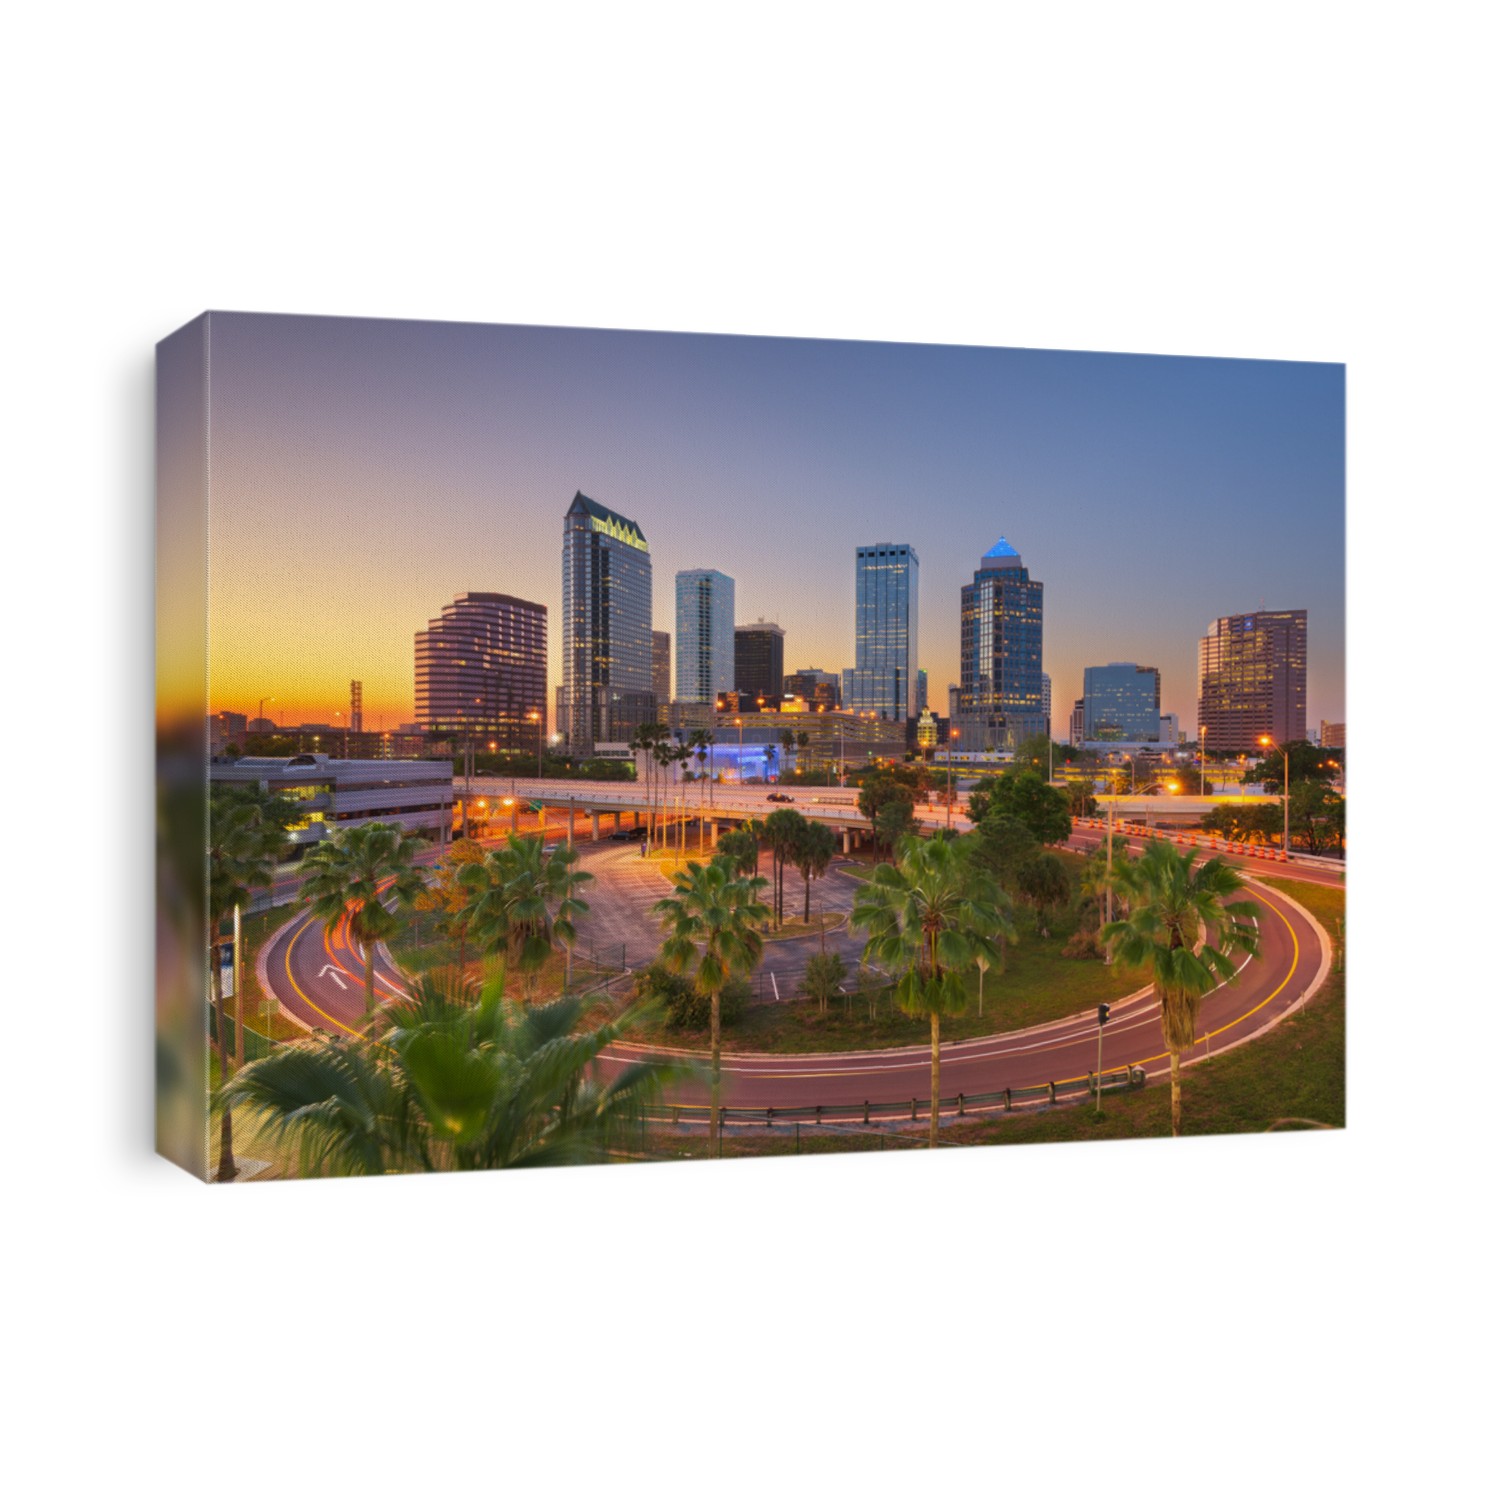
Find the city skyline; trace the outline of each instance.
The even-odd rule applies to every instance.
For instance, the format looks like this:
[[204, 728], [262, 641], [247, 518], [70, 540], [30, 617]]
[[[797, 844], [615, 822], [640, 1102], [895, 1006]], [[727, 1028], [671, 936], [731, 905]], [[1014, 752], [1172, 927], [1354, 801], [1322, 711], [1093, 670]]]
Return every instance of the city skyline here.
[[[365, 724], [391, 727], [414, 717], [409, 641], [445, 601], [481, 589], [533, 598], [561, 618], [555, 515], [578, 489], [637, 519], [653, 540], [653, 624], [674, 619], [673, 578], [685, 566], [716, 566], [739, 580], [737, 623], [763, 615], [786, 628], [788, 658], [837, 672], [854, 664], [854, 547], [883, 532], [920, 549], [921, 666], [936, 685], [959, 681], [959, 590], [972, 576], [972, 556], [1004, 531], [1048, 585], [1046, 669], [1065, 707], [1080, 694], [1084, 666], [1126, 658], [1160, 665], [1163, 712], [1196, 721], [1196, 647], [1209, 620], [1262, 607], [1309, 610], [1308, 722], [1344, 720], [1342, 367], [1234, 360], [214, 314], [212, 587], [215, 607], [209, 663], [213, 709], [254, 713], [261, 696], [274, 696], [277, 722], [325, 722], [346, 704], [350, 678], [363, 680]], [[319, 495], [348, 528], [321, 547], [297, 543], [304, 510]], [[561, 629], [548, 631], [548, 698], [561, 681]], [[303, 623], [302, 599], [318, 601], [316, 631]]]

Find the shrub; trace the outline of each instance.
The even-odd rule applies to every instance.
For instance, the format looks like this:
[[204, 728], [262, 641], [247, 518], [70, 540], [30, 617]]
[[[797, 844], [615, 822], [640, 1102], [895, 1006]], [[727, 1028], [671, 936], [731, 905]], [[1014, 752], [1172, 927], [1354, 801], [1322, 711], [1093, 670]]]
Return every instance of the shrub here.
[[[686, 1030], [706, 1030], [710, 1024], [710, 997], [698, 991], [690, 978], [672, 971], [659, 961], [639, 973], [635, 978], [634, 993], [636, 998], [660, 1004], [668, 1027]], [[728, 983], [720, 996], [720, 1017], [722, 1026], [732, 1025], [742, 1018], [751, 996], [751, 987], [747, 981], [737, 978]]]

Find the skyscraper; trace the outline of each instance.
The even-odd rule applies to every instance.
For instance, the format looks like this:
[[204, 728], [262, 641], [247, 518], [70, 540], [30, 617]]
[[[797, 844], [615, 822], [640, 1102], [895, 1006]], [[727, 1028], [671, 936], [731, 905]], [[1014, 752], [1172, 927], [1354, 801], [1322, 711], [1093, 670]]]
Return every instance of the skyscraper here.
[[1052, 730], [1052, 685], [1050, 675], [1045, 671], [1041, 673], [1043, 715], [1046, 727], [1046, 732], [1051, 738]]
[[1199, 644], [1198, 701], [1198, 732], [1211, 753], [1258, 752], [1260, 736], [1268, 735], [1279, 744], [1306, 739], [1307, 610], [1264, 611], [1224, 617], [1212, 622]]
[[844, 672], [844, 709], [859, 712], [873, 712], [881, 718], [903, 722], [915, 717], [918, 638], [919, 558], [911, 545], [885, 543], [856, 548], [855, 665]]
[[353, 732], [358, 733], [363, 731], [362, 698], [362, 680], [351, 680], [350, 687], [350, 727]]
[[1083, 740], [1088, 741], [1112, 741], [1145, 742], [1158, 740], [1160, 733], [1160, 674], [1157, 668], [1117, 661], [1106, 665], [1086, 667], [1084, 673]]
[[672, 698], [670, 669], [671, 635], [668, 631], [652, 631], [652, 671], [653, 693], [657, 701], [658, 716]]
[[718, 694], [734, 688], [734, 579], [714, 569], [691, 569], [676, 573], [676, 701], [713, 704]]
[[546, 722], [546, 606], [500, 593], [468, 592], [443, 607], [441, 614], [415, 635], [415, 716], [423, 729], [494, 740], [507, 749], [533, 749]]
[[579, 492], [565, 513], [563, 555], [563, 688], [559, 729], [572, 753], [588, 755], [599, 742], [623, 742], [654, 715], [651, 557], [646, 539], [637, 524]]
[[777, 624], [762, 619], [753, 624], [736, 625], [734, 635], [734, 685], [739, 691], [773, 704], [779, 702], [783, 691], [784, 667], [784, 630]]
[[916, 707], [918, 714], [928, 707], [928, 675], [926, 669], [918, 669], [916, 676]]
[[1050, 732], [1046, 719], [1042, 668], [1043, 584], [1030, 578], [1018, 552], [1002, 537], [982, 558], [972, 583], [963, 586], [961, 594], [961, 679], [957, 717], [961, 747], [967, 750], [1014, 749], [1029, 736]]

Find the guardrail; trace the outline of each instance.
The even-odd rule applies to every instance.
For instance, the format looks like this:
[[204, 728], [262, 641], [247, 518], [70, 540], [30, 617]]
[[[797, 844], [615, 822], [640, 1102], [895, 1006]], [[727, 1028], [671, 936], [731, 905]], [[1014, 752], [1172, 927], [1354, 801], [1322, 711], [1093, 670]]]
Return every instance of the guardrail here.
[[[1290, 854], [1276, 846], [1254, 844], [1204, 832], [1166, 829], [1116, 818], [1113, 826], [1116, 834], [1125, 837], [1161, 839], [1178, 845], [1203, 849], [1213, 852], [1225, 852], [1273, 863], [1309, 863], [1341, 869], [1345, 867], [1344, 859], [1295, 852]], [[1073, 817], [1072, 823], [1075, 830], [1083, 829], [1104, 832], [1109, 828], [1108, 819]]]
[[[821, 1105], [755, 1108], [720, 1106], [719, 1125], [754, 1125], [772, 1128], [779, 1124], [889, 1123], [921, 1120], [930, 1114], [931, 1100], [915, 1097], [906, 1100], [837, 1105]], [[1016, 1108], [1091, 1095], [1096, 1091], [1096, 1076], [1091, 1072], [1084, 1077], [1026, 1087], [971, 1094], [961, 1093], [938, 1101], [939, 1113], [962, 1117], [972, 1110], [1008, 1112]], [[647, 1116], [657, 1124], [687, 1125], [708, 1124], [712, 1106], [704, 1104], [659, 1106]], [[1098, 1084], [1101, 1093], [1120, 1093], [1145, 1087], [1145, 1069], [1133, 1066], [1126, 1069], [1104, 1073]]]

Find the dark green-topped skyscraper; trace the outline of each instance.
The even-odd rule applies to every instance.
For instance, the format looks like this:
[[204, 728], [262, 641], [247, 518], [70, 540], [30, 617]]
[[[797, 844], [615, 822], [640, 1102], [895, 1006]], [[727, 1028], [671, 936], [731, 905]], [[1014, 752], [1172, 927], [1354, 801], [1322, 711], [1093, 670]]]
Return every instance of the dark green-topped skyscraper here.
[[599, 743], [624, 742], [656, 713], [653, 689], [652, 564], [647, 542], [637, 523], [599, 504], [579, 491], [565, 514], [563, 556], [562, 621], [563, 675], [558, 728], [570, 753], [588, 755]]

